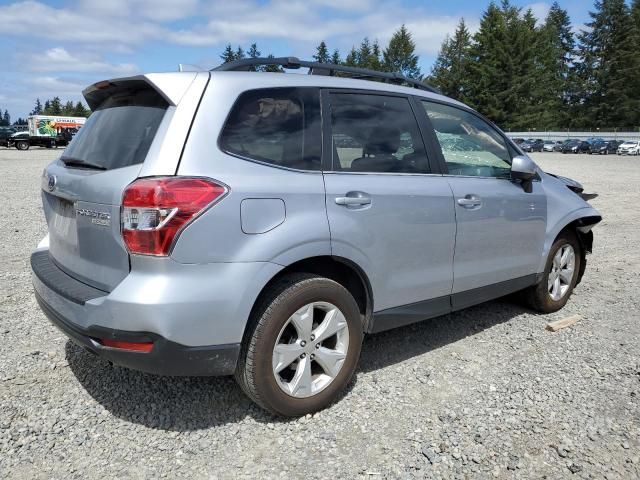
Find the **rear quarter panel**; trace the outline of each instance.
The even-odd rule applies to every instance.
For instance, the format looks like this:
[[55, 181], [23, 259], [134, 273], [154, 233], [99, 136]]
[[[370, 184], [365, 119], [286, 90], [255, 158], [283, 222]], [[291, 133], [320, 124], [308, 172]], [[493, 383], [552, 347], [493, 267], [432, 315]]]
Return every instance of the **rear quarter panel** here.
[[[270, 262], [287, 265], [304, 258], [331, 254], [329, 228], [326, 212], [324, 180], [321, 172], [302, 172], [274, 167], [229, 155], [219, 150], [217, 141], [227, 116], [238, 96], [245, 90], [277, 85], [260, 85], [256, 82], [236, 82], [218, 77], [214, 74], [202, 99], [178, 168], [178, 175], [210, 177], [228, 186], [229, 192], [227, 196], [188, 226], [177, 241], [172, 254], [174, 260], [185, 263], [236, 262]], [[280, 218], [265, 222], [274, 226], [263, 233], [245, 233], [241, 221], [242, 201], [252, 199], [252, 216], [260, 215], [260, 200], [265, 199], [264, 215], [272, 214], [273, 199], [280, 199], [284, 204], [284, 221]], [[253, 76], [256, 81], [261, 76]]]

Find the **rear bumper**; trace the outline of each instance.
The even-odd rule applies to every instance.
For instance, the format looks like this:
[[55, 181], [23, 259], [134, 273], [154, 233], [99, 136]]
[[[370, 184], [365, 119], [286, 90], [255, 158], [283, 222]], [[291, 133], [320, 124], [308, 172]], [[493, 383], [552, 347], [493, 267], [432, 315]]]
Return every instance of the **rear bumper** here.
[[[112, 292], [101, 291], [82, 283], [61, 270], [50, 257], [47, 247], [32, 254], [32, 279], [37, 300], [46, 316], [76, 343], [116, 364], [151, 373], [170, 375], [226, 375], [234, 372], [247, 320], [254, 302], [264, 285], [282, 267], [268, 262], [189, 265], [179, 263], [167, 258], [132, 258], [132, 270]], [[99, 341], [103, 339], [108, 339], [135, 342], [153, 342], [153, 349], [147, 353], [105, 347]]]
[[[78, 345], [96, 355], [117, 365], [153, 374], [177, 376], [205, 376], [230, 375], [234, 373], [240, 350], [240, 344], [191, 347], [172, 342], [156, 334], [148, 332], [132, 332], [93, 326], [85, 329], [71, 323], [56, 312], [36, 293], [36, 298], [40, 307], [50, 321]], [[98, 339], [109, 339], [136, 342], [154, 342], [151, 352], [138, 352], [106, 347], [99, 343]]]

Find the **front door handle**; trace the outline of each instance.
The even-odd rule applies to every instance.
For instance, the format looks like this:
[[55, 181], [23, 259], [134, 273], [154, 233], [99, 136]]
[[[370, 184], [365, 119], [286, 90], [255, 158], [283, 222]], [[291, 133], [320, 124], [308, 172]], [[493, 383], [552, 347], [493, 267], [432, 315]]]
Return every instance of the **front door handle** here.
[[346, 206], [363, 206], [371, 204], [371, 199], [369, 195], [364, 192], [353, 192], [349, 192], [343, 197], [335, 197], [335, 203], [339, 205]]
[[462, 198], [458, 198], [457, 201], [458, 205], [462, 206], [466, 208], [471, 208], [480, 207], [482, 203], [481, 199], [478, 197], [474, 195], [466, 195], [466, 196]]

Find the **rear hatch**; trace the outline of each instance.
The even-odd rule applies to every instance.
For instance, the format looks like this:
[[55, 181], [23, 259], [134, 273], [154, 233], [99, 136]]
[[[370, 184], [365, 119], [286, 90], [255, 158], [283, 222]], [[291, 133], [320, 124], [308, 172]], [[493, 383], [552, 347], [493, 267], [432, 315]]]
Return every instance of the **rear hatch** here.
[[[87, 89], [84, 94], [93, 112], [59, 159], [45, 169], [42, 181], [43, 204], [50, 237], [50, 256], [57, 266], [71, 276], [98, 289], [110, 291], [129, 273], [129, 256], [121, 236], [120, 219], [123, 190], [133, 181], [148, 170], [145, 161], [157, 164], [157, 158], [147, 159], [162, 152], [163, 138], [170, 129], [176, 109], [172, 98], [144, 76], [135, 78], [102, 82]], [[174, 173], [179, 159], [177, 154], [169, 166], [165, 165], [160, 174]], [[192, 75], [187, 81], [184, 92], [194, 79]]]

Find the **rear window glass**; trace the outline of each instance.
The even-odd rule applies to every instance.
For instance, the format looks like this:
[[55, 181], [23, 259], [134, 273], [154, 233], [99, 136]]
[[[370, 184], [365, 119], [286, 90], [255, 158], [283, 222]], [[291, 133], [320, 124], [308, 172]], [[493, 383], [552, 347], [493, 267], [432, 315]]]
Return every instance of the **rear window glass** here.
[[245, 158], [283, 167], [304, 170], [321, 170], [321, 144], [319, 94], [318, 89], [292, 88], [254, 90], [243, 93], [236, 102], [222, 132], [220, 139], [220, 146], [223, 151]]
[[168, 106], [167, 102], [154, 90], [144, 82], [129, 82], [119, 85], [115, 85], [100, 93], [103, 98], [69, 145], [61, 158], [64, 162], [72, 162], [77, 165], [84, 163], [108, 170], [143, 163]]

